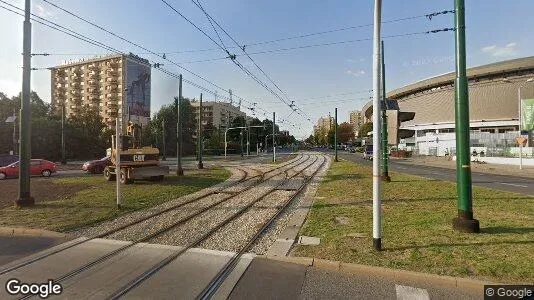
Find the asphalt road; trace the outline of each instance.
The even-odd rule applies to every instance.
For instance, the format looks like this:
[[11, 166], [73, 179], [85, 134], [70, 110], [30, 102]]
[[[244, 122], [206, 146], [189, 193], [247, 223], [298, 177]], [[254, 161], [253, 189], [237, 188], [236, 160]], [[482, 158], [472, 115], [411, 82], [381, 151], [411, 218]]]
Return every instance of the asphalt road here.
[[[501, 190], [514, 192], [534, 196], [534, 179], [512, 176], [508, 176], [484, 173], [476, 172], [472, 172], [472, 182], [474, 186], [481, 186]], [[389, 159], [389, 168], [391, 171], [410, 174], [437, 180], [456, 182], [456, 171], [452, 169], [428, 166], [415, 165], [401, 160]], [[355, 153], [339, 152], [338, 157], [361, 164], [371, 166], [373, 162], [363, 159], [361, 153]]]

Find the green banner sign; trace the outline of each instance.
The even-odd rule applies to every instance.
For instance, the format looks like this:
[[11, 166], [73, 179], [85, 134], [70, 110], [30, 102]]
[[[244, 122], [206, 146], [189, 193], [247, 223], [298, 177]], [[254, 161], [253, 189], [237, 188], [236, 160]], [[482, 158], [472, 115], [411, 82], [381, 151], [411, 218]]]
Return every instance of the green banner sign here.
[[529, 131], [534, 130], [534, 99], [522, 99], [521, 104], [521, 106], [522, 130], [527, 130]]

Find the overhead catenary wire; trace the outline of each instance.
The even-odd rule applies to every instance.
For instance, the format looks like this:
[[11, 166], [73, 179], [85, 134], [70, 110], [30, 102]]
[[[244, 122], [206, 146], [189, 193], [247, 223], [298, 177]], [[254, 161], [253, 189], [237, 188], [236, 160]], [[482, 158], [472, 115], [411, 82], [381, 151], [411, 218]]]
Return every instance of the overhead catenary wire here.
[[[204, 35], [206, 36], [215, 44], [222, 50], [226, 53], [233, 63], [246, 74], [272, 94], [280, 98], [280, 96], [270, 88], [258, 78], [249, 70], [236, 60], [235, 55], [230, 53], [226, 47], [222, 46], [204, 31], [181, 13], [174, 7], [165, 0], [161, 0], [164, 4], [192, 25]], [[218, 26], [222, 30], [228, 35], [228, 34], [212, 17], [212, 19]], [[245, 99], [239, 98], [243, 101]], [[202, 10], [201, 6], [199, 6]], [[205, 13], [208, 17], [207, 13]]]
[[[175, 62], [165, 57], [165, 55], [161, 55], [137, 43], [131, 41], [103, 27], [80, 16], [66, 9], [47, 0], [41, 0], [60, 10], [76, 18], [97, 28], [130, 44], [146, 51], [169, 62], [174, 65], [200, 79], [208, 83], [218, 89], [222, 91], [227, 92], [228, 90], [223, 88], [217, 84], [216, 84], [197, 74]], [[238, 97], [243, 101], [252, 104], [252, 103], [236, 95]], [[212, 90], [210, 94], [215, 94]], [[226, 97], [220, 97], [224, 99]], [[218, 42], [214, 41], [216, 44]], [[225, 99], [228, 100], [228, 98]]]
[[[244, 45], [241, 50], [264, 76], [276, 87], [276, 89], [290, 101], [287, 95], [279, 86], [256, 62], [246, 51]], [[198, 0], [192, 0], [193, 3], [204, 12], [208, 19], [211, 19], [210, 23], [213, 27], [212, 20], [239, 48], [240, 45], [218, 22], [204, 9]], [[285, 100], [276, 93], [272, 93], [285, 104], [290, 107], [293, 111], [298, 113], [298, 107], [296, 110]], [[306, 117], [308, 119], [310, 118]], [[236, 59], [231, 59], [234, 60]]]
[[[158, 53], [147, 48], [137, 43], [131, 41], [103, 27], [80, 16], [60, 6], [53, 3], [48, 0], [41, 0], [48, 4], [74, 17], [99, 29], [113, 36], [118, 38], [123, 41], [146, 51], [169, 62], [192, 75], [210, 84], [218, 89], [226, 92], [227, 90], [205, 78], [197, 74], [175, 62]], [[198, 28], [200, 30], [207, 36], [209, 36], [202, 29]], [[218, 45], [218, 43], [214, 40], [212, 41]]]
[[[50, 21], [38, 16], [32, 14], [35, 18], [31, 18], [32, 21], [68, 35], [75, 38], [106, 50], [111, 51], [117, 54], [126, 54], [119, 50], [78, 33], [56, 23]], [[217, 93], [201, 85], [190, 80], [184, 78], [183, 81], [199, 89], [212, 94], [216, 94]], [[163, 68], [155, 68], [163, 73], [175, 78], [180, 76], [176, 74]], [[8, 11], [20, 16], [24, 16], [23, 14], [7, 7], [0, 5], [0, 7]], [[8, 3], [2, 0], [0, 2], [8, 5], [18, 10], [23, 12], [24, 10]], [[32, 68], [32, 70], [48, 70], [52, 68], [47, 67], [45, 68]], [[268, 118], [268, 113], [261, 113], [267, 118]], [[228, 97], [221, 96], [222, 99], [228, 100]], [[42, 21], [35, 19], [38, 18], [42, 20]], [[50, 24], [44, 23], [49, 22]]]

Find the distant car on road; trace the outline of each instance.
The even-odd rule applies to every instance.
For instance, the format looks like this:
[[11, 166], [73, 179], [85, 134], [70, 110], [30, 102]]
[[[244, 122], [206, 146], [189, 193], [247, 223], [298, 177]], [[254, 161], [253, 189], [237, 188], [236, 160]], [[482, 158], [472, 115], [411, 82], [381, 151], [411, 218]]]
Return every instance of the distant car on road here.
[[89, 161], [85, 162], [82, 167], [82, 170], [93, 174], [102, 174], [105, 168], [106, 167], [112, 165], [111, 158], [107, 156], [103, 158], [102, 159]]
[[3, 167], [11, 164], [15, 162], [19, 161], [19, 157], [16, 155], [4, 154], [0, 154], [0, 167]]
[[363, 158], [366, 159], [372, 160], [373, 156], [373, 145], [365, 145], [364, 149]]
[[[57, 172], [57, 166], [55, 163], [42, 159], [31, 159], [30, 164], [30, 175], [40, 175], [44, 177], [50, 177], [52, 174]], [[0, 180], [8, 178], [17, 178], [19, 175], [19, 161], [18, 161], [4, 167], [0, 167]]]

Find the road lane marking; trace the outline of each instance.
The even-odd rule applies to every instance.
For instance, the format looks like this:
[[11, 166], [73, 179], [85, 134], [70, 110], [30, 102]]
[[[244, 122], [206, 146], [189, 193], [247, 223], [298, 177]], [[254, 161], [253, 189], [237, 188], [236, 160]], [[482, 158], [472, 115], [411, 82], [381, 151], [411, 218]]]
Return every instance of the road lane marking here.
[[402, 300], [429, 300], [430, 298], [427, 290], [426, 289], [422, 289], [409, 286], [397, 285], [395, 285], [397, 299]]
[[498, 183], [500, 184], [512, 186], [518, 187], [527, 188], [527, 186], [523, 185], [508, 183]]

